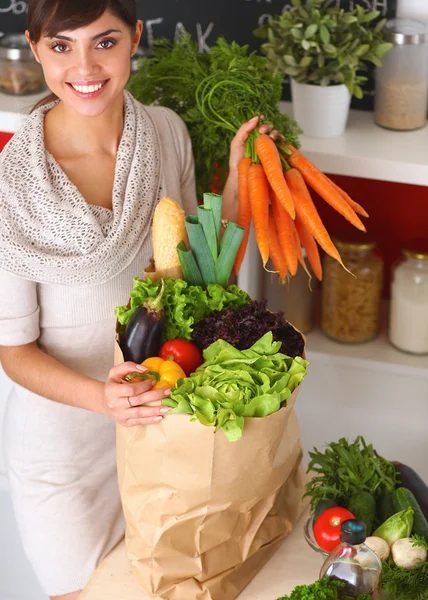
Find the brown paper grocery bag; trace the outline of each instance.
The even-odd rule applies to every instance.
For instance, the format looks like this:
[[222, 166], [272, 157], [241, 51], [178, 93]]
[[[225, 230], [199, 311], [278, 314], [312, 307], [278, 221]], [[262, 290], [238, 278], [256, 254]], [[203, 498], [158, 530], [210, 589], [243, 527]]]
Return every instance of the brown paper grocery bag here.
[[[276, 550], [281, 541], [289, 534], [303, 509], [304, 474], [301, 465], [302, 454], [297, 418], [293, 408], [298, 394], [298, 387], [283, 409], [267, 417], [245, 419], [243, 437], [238, 442], [230, 443], [220, 429], [216, 434], [213, 429], [191, 421], [189, 415], [170, 415], [160, 423], [144, 427], [117, 427], [117, 459], [120, 492], [127, 525], [126, 545], [133, 572], [143, 588], [151, 597], [166, 600], [234, 600]], [[116, 342], [116, 362], [123, 360]]]

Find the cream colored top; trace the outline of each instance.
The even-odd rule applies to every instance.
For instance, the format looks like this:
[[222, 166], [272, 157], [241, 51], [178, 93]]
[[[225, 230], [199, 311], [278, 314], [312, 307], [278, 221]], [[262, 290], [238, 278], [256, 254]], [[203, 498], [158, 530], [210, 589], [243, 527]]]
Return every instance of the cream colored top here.
[[[118, 275], [104, 284], [85, 288], [32, 282], [0, 270], [0, 345], [22, 345], [38, 340], [40, 347], [52, 356], [74, 370], [104, 380], [113, 363], [113, 342], [115, 322], [114, 307], [127, 303], [132, 286], [133, 277], [141, 275], [151, 256], [151, 239], [148, 235], [134, 261]], [[185, 124], [174, 112], [162, 107], [146, 107], [156, 124], [160, 140], [163, 168], [160, 197], [167, 195], [175, 199], [188, 214], [196, 212], [196, 194], [194, 178], [194, 167], [191, 143]]]

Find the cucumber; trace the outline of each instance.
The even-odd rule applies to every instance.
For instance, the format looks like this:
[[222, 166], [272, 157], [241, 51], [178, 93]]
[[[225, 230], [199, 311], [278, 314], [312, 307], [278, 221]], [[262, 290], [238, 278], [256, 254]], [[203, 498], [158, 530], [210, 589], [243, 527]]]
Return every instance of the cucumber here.
[[424, 537], [428, 542], [428, 522], [423, 513], [413, 493], [406, 488], [402, 487], [396, 490], [394, 494], [394, 501], [397, 511], [400, 511], [410, 507], [414, 510], [414, 522], [412, 532], [413, 534], [417, 534]]
[[315, 522], [322, 513], [329, 508], [335, 507], [339, 505], [338, 504], [336, 500], [332, 499], [323, 499], [318, 502], [318, 503], [314, 512], [313, 522], [315, 523]]
[[347, 507], [354, 515], [358, 519], [364, 521], [366, 525], [367, 536], [370, 536], [373, 530], [376, 512], [376, 502], [373, 496], [369, 492], [363, 491], [354, 495], [350, 500]]
[[377, 513], [379, 525], [383, 523], [388, 519], [394, 514], [398, 512], [396, 508], [395, 501], [395, 497], [394, 493], [389, 493], [380, 497], [378, 501], [377, 508]]
[[428, 487], [419, 475], [411, 467], [399, 462], [392, 462], [397, 473], [400, 486], [408, 489], [412, 492], [418, 503], [426, 519], [428, 519]]

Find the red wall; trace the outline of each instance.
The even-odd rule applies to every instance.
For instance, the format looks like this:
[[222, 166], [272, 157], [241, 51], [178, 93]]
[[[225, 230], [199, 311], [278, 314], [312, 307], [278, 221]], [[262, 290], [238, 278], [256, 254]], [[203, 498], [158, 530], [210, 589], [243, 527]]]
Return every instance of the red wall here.
[[9, 133], [1, 132], [0, 130], [0, 151], [2, 150], [4, 146], [11, 138], [13, 134]]
[[[410, 239], [421, 237], [428, 239], [428, 187], [342, 176], [332, 175], [330, 177], [355, 200], [364, 206], [370, 216], [369, 219], [363, 219], [369, 234], [375, 237], [378, 244], [378, 248], [385, 261], [385, 295], [389, 295], [389, 286], [391, 266], [400, 256], [400, 250], [403, 244]], [[331, 234], [349, 231], [353, 229], [344, 219], [329, 206], [319, 198], [315, 197], [316, 204], [324, 223]]]

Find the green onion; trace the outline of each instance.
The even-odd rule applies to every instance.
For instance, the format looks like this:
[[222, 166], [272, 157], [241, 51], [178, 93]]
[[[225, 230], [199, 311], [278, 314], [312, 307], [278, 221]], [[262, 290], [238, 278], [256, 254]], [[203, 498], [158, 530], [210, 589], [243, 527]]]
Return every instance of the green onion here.
[[220, 244], [220, 234], [222, 213], [222, 209], [223, 199], [221, 195], [210, 193], [204, 193], [204, 207], [212, 210], [216, 229], [217, 239], [217, 244]]
[[204, 194], [204, 205], [198, 207], [198, 216], [191, 215], [186, 218], [186, 228], [189, 240], [189, 250], [183, 241], [176, 247], [185, 280], [192, 285], [199, 285], [204, 288], [210, 283], [216, 283], [226, 288], [244, 233], [244, 228], [230, 221], [220, 242], [222, 197], [215, 194]]
[[216, 265], [217, 282], [224, 287], [226, 286], [230, 276], [236, 256], [244, 235], [244, 228], [233, 222], [229, 222], [223, 236], [220, 248], [220, 253]]
[[215, 263], [201, 224], [189, 222], [188, 218], [186, 218], [186, 227], [188, 235], [190, 247], [194, 255], [203, 278], [205, 284], [217, 282], [216, 277], [216, 272]]
[[177, 251], [183, 272], [184, 278], [190, 285], [197, 285], [205, 288], [205, 283], [192, 251], [186, 248], [184, 241], [181, 241], [177, 246]]
[[198, 206], [198, 218], [201, 225], [209, 247], [214, 261], [216, 261], [218, 256], [218, 244], [217, 240], [216, 227], [213, 213], [212, 209], [207, 208], [203, 206]]

